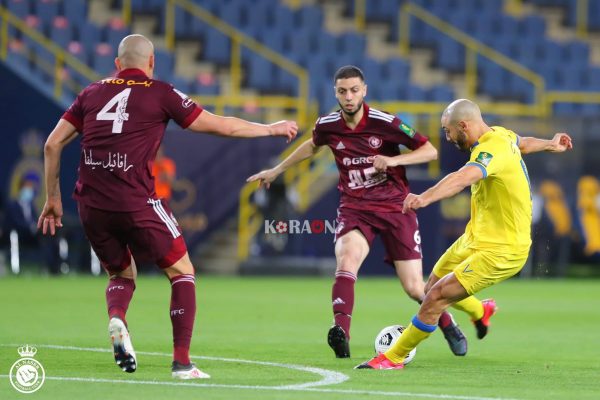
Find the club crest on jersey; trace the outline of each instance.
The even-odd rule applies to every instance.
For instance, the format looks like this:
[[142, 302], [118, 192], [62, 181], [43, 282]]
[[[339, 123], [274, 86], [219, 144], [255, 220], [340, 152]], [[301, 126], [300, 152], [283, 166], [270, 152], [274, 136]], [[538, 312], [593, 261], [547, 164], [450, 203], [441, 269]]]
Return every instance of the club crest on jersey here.
[[368, 140], [370, 147], [374, 148], [375, 149], [380, 148], [383, 142], [380, 138], [375, 136], [371, 136]]
[[475, 162], [479, 163], [484, 166], [487, 167], [491, 161], [493, 157], [493, 155], [487, 152], [480, 152], [475, 160]]

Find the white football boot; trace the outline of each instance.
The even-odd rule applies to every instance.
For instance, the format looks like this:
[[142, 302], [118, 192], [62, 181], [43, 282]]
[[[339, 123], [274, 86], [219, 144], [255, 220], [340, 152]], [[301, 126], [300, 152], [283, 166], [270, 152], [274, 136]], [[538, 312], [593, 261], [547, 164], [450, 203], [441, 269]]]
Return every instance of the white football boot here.
[[111, 341], [113, 346], [114, 356], [117, 365], [125, 372], [132, 373], [136, 371], [137, 367], [137, 361], [135, 352], [133, 348], [129, 333], [125, 324], [119, 317], [114, 317], [110, 319], [108, 328]]
[[198, 369], [194, 363], [190, 363], [189, 365], [183, 365], [176, 361], [173, 361], [172, 368], [172, 377], [178, 379], [186, 380], [191, 379], [207, 379], [211, 376], [207, 374]]

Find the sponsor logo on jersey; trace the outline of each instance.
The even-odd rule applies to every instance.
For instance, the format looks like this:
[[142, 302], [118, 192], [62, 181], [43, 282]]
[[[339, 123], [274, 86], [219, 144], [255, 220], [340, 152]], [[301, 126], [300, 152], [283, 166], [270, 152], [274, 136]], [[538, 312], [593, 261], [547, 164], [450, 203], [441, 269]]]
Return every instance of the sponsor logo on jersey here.
[[345, 166], [357, 165], [368, 164], [372, 164], [373, 162], [373, 156], [368, 156], [366, 157], [353, 157], [355, 158], [344, 157], [342, 161]]

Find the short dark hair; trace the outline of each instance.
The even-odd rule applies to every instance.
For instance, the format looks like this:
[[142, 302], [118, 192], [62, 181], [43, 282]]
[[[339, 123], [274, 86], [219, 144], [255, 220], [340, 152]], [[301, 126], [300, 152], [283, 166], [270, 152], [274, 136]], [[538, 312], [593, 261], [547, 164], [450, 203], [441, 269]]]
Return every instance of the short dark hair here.
[[353, 65], [347, 65], [338, 69], [334, 76], [334, 86], [338, 79], [346, 79], [350, 78], [359, 77], [364, 83], [364, 75], [361, 69]]

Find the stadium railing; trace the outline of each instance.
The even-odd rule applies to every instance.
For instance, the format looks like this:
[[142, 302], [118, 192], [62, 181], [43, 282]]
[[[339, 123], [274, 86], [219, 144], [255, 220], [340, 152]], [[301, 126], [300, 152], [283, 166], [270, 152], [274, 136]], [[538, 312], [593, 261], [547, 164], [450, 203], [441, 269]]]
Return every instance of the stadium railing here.
[[26, 37], [53, 55], [53, 60], [48, 60], [36, 55], [34, 51], [28, 51], [26, 55], [29, 61], [53, 77], [53, 96], [57, 101], [62, 102], [63, 89], [65, 85], [74, 92], [76, 93], [82, 88], [80, 83], [64, 73], [64, 68], [68, 67], [76, 72], [90, 81], [100, 80], [100, 76], [90, 68], [39, 32], [31, 28], [22, 20], [0, 5], [0, 59], [6, 61], [8, 56], [9, 44], [11, 38], [10, 27], [12, 27], [19, 31]]
[[[201, 6], [189, 0], [168, 0], [166, 4], [165, 21], [165, 41], [167, 49], [173, 51], [175, 47], [175, 8], [178, 7], [204, 23], [224, 34], [231, 40], [230, 73], [231, 91], [227, 95], [213, 96], [199, 96], [195, 97], [201, 104], [214, 106], [217, 113], [222, 113], [225, 106], [234, 107], [242, 106], [249, 101], [258, 101], [261, 107], [280, 109], [292, 109], [296, 111], [295, 118], [300, 127], [305, 127], [308, 122], [309, 94], [309, 79], [307, 71], [299, 65], [276, 52], [217, 17]], [[259, 56], [262, 57], [297, 77], [299, 86], [298, 90], [299, 96], [246, 96], [241, 94], [242, 68], [241, 62], [242, 46]]]
[[527, 104], [511, 102], [496, 102], [488, 104], [480, 102], [480, 107], [493, 109], [495, 113], [505, 115], [547, 117], [552, 113], [552, 106], [556, 103], [600, 103], [600, 93], [596, 92], [572, 91], [552, 91], [546, 90], [545, 80], [541, 75], [522, 65], [449, 24], [421, 7], [413, 3], [405, 3], [402, 7], [400, 12], [399, 53], [405, 56], [410, 52], [410, 18], [414, 17], [433, 27], [454, 40], [460, 43], [466, 48], [465, 61], [466, 93], [468, 98], [476, 98], [478, 81], [477, 62], [477, 57], [481, 56], [493, 62], [503, 68], [531, 83], [535, 89], [533, 104]]
[[[589, 0], [575, 0], [575, 27], [578, 38], [584, 39], [588, 37], [589, 25], [588, 13], [589, 7]], [[522, 11], [523, 7], [523, 0], [505, 0], [505, 8], [507, 12], [516, 15], [520, 15]]]

